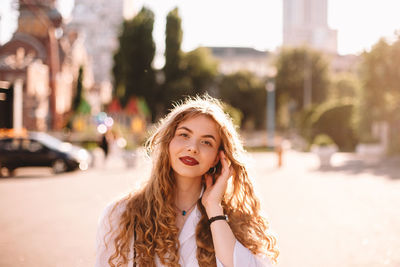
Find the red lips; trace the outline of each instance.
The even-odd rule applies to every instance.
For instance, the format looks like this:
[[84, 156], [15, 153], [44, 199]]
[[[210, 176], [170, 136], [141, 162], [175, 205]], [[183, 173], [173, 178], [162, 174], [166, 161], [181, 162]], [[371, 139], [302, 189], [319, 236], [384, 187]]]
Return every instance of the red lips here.
[[187, 156], [184, 157], [180, 157], [179, 159], [186, 165], [192, 166], [197, 165], [200, 163], [195, 159], [191, 157]]

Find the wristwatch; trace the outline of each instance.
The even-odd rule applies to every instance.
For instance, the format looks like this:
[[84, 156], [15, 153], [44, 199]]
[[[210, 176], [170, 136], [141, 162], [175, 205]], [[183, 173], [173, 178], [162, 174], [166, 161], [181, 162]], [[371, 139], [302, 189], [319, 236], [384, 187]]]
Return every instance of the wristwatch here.
[[228, 221], [228, 216], [226, 215], [220, 215], [212, 217], [207, 221], [209, 221], [209, 225], [210, 224], [215, 221], [219, 220], [223, 220]]

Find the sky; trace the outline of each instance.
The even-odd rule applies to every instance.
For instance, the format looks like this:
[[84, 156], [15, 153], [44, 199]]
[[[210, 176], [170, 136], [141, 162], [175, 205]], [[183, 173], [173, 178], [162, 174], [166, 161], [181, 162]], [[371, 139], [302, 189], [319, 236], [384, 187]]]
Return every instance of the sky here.
[[[164, 37], [166, 14], [177, 5], [182, 19], [183, 36], [182, 49], [188, 51], [200, 46], [238, 46], [251, 47], [261, 50], [274, 50], [280, 46], [282, 41], [282, 0], [203, 0], [199, 1], [189, 0], [133, 0], [138, 10], [144, 3], [154, 12], [156, 18], [153, 35], [157, 46], [158, 54], [162, 54], [164, 47]], [[338, 30], [338, 54], [357, 54], [367, 50], [382, 37], [393, 39], [396, 30], [400, 30], [400, 17], [398, 13], [400, 9], [400, 0], [328, 0], [328, 23], [330, 28]], [[0, 13], [1, 17], [0, 40], [2, 44], [9, 39], [16, 27], [17, 12], [10, 12], [9, 8], [11, 0], [0, 0], [1, 6]], [[58, 5], [63, 15], [67, 16], [75, 0], [58, 0]]]

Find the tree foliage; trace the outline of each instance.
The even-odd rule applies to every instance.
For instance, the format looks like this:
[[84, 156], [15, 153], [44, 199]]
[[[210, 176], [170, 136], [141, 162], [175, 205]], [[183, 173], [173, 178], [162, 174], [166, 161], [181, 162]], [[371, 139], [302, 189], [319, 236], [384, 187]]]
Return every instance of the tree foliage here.
[[400, 107], [400, 37], [397, 41], [390, 45], [383, 38], [376, 44], [374, 46], [370, 52], [365, 52], [363, 55], [362, 71], [363, 91], [362, 104], [362, 110], [367, 111], [368, 109], [368, 116], [364, 116], [364, 130], [367, 130], [371, 125], [372, 121], [387, 121], [399, 119]]
[[334, 141], [338, 146], [340, 150], [345, 151], [353, 151], [358, 141], [357, 136], [355, 132], [351, 114], [353, 113], [354, 108], [354, 104], [349, 101], [343, 101], [339, 101], [327, 102], [318, 106], [317, 110], [312, 114], [310, 121], [312, 125], [312, 137], [322, 133], [329, 135]]
[[363, 89], [359, 114], [360, 120], [360, 124], [359, 128], [361, 133], [370, 133], [373, 122], [387, 122], [390, 127], [390, 143], [389, 147], [392, 152], [400, 152], [400, 141], [398, 138], [398, 133], [400, 130], [400, 35], [398, 35], [396, 40], [390, 44], [383, 39], [377, 42], [373, 47], [370, 52], [366, 52], [362, 55], [363, 59], [361, 71]]
[[217, 74], [217, 62], [212, 56], [210, 51], [206, 48], [201, 47], [189, 52], [185, 53], [181, 51], [181, 45], [183, 33], [181, 27], [181, 20], [178, 9], [176, 8], [169, 12], [167, 16], [165, 47], [165, 65], [163, 68], [164, 82], [161, 86], [163, 91], [159, 96], [161, 103], [164, 108], [164, 113], [170, 108], [173, 102], [180, 99], [184, 96], [193, 96], [197, 94], [202, 94], [209, 91], [213, 85]]
[[299, 48], [283, 49], [278, 57], [276, 65], [277, 69], [277, 73], [275, 81], [278, 99], [283, 95], [287, 95], [288, 100], [294, 100], [299, 110], [303, 108], [304, 89], [304, 85], [306, 77], [311, 77], [312, 92], [311, 103], [319, 103], [325, 100], [327, 95], [329, 85], [328, 72], [328, 65], [321, 53], [309, 49], [304, 47]]
[[355, 107], [353, 98], [343, 98], [341, 99], [332, 99], [321, 104], [317, 104], [301, 111], [297, 115], [298, 118], [296, 122], [298, 130], [301, 136], [310, 144], [311, 144], [317, 135], [324, 134], [328, 135], [338, 146], [341, 151], [353, 151], [358, 141], [358, 136], [356, 132], [356, 125], [354, 124], [353, 115]]
[[266, 90], [263, 81], [250, 72], [240, 72], [229, 75], [223, 76], [219, 84], [220, 96], [224, 101], [237, 108], [243, 113], [243, 118], [242, 125], [251, 128], [261, 128], [265, 125], [266, 101]]
[[277, 126], [282, 130], [287, 130], [297, 124], [296, 118], [302, 117], [298, 115], [310, 107], [304, 106], [305, 84], [307, 83], [311, 85], [311, 106], [324, 101], [327, 97], [330, 83], [329, 78], [329, 70], [327, 62], [321, 53], [305, 47], [283, 49], [279, 54], [276, 62], [277, 74], [275, 78], [277, 118]]
[[181, 27], [181, 17], [180, 19], [178, 8], [176, 8], [169, 12], [167, 16], [166, 28], [165, 37], [166, 35], [165, 44], [165, 64], [164, 68], [165, 82], [167, 85], [168, 83], [181, 78], [182, 72], [180, 66], [181, 61], [182, 57], [181, 45], [183, 34]]
[[175, 8], [168, 13], [167, 18], [165, 36], [166, 34], [165, 45], [165, 64], [163, 69], [163, 73], [165, 78], [162, 86], [162, 92], [160, 95], [160, 99], [166, 112], [166, 108], [170, 108], [173, 102], [179, 99], [188, 89], [190, 83], [186, 77], [182, 68], [182, 63], [183, 53], [181, 50], [181, 45], [183, 33], [181, 27], [181, 17], [180, 19], [178, 8]]
[[84, 73], [83, 66], [80, 66], [79, 69], [77, 80], [75, 96], [74, 96], [72, 104], [72, 108], [73, 112], [77, 112], [80, 105], [83, 99], [83, 81]]
[[189, 88], [191, 88], [191, 94], [202, 94], [209, 91], [214, 82], [218, 72], [218, 63], [212, 55], [210, 50], [205, 47], [201, 47], [184, 54], [182, 61], [182, 68], [185, 74], [190, 80], [190, 84]]
[[359, 97], [360, 93], [360, 84], [359, 77], [352, 73], [344, 72], [343, 73], [339, 73], [333, 76], [330, 90], [329, 91], [328, 98], [331, 99], [352, 98], [354, 99]]
[[[217, 67], [217, 61], [213, 58], [208, 48], [201, 47], [186, 53], [182, 53], [182, 58], [179, 64], [181, 73], [180, 74], [181, 76], [173, 80], [168, 81], [168, 83], [164, 85], [166, 95], [164, 105], [166, 108], [171, 107], [174, 101], [181, 99], [186, 96], [192, 96], [199, 95], [210, 92], [214, 85], [216, 77], [218, 72]], [[166, 113], [167, 109], [164, 110]]]
[[114, 65], [113, 69], [114, 79], [114, 84], [116, 89], [115, 94], [120, 100], [124, 106], [131, 96], [143, 96], [153, 112], [156, 105], [156, 101], [157, 89], [155, 85], [155, 76], [152, 64], [155, 53], [155, 44], [152, 35], [154, 20], [154, 15], [152, 11], [144, 7], [132, 20], [123, 21], [122, 31], [119, 37], [119, 48], [114, 57]]

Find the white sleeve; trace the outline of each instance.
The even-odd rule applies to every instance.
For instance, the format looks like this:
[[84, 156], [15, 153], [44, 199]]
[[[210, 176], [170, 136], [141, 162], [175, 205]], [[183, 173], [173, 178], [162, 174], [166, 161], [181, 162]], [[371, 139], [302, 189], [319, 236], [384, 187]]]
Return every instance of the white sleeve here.
[[[242, 245], [239, 241], [236, 241], [234, 249], [234, 267], [271, 267], [272, 265], [269, 260], [265, 257], [265, 258], [255, 255], [249, 250]], [[224, 267], [224, 266], [217, 258], [217, 267]]]
[[96, 256], [95, 267], [109, 267], [108, 260], [111, 255], [115, 252], [115, 248], [113, 240], [114, 238], [111, 229], [113, 226], [113, 231], [119, 217], [117, 216], [121, 213], [118, 210], [112, 214], [114, 216], [110, 217], [110, 215], [112, 210], [116, 203], [112, 203], [107, 205], [99, 219], [96, 240]]

